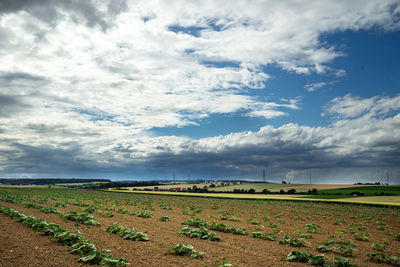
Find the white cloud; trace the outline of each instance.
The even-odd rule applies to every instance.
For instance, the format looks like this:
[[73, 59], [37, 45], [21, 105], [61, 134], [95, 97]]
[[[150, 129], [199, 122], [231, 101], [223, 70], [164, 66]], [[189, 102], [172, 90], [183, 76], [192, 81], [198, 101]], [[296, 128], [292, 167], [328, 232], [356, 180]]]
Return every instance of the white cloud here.
[[325, 82], [321, 82], [317, 83], [313, 83], [305, 85], [305, 89], [309, 92], [312, 92], [317, 90], [327, 85], [327, 83]]
[[[302, 177], [308, 182], [308, 170], [313, 170], [313, 180], [321, 179], [317, 174], [333, 177], [340, 177], [339, 173], [346, 176], [351, 174], [354, 178], [356, 168], [361, 175], [361, 173], [372, 179], [376, 178], [375, 174], [379, 168], [389, 168], [393, 174], [395, 179], [399, 179], [400, 171], [396, 163], [400, 154], [399, 150], [400, 136], [398, 129], [400, 122], [400, 107], [396, 108], [394, 114], [388, 114], [384, 119], [372, 110], [380, 110], [381, 105], [387, 106], [397, 101], [397, 97], [391, 98], [387, 97], [375, 102], [370, 109], [371, 114], [350, 120], [339, 120], [329, 126], [323, 127], [311, 127], [294, 124], [287, 124], [280, 127], [264, 126], [257, 132], [248, 131], [194, 140], [186, 137], [165, 136], [153, 137], [144, 137], [127, 141], [124, 145], [120, 144], [111, 150], [128, 155], [128, 161], [140, 159], [143, 165], [154, 169], [166, 171], [173, 169], [182, 170], [190, 168], [201, 173], [203, 166], [207, 166], [207, 171], [216, 170], [225, 176], [234, 175], [237, 171], [239, 178], [246, 174], [253, 175], [255, 170], [267, 167], [273, 177], [285, 177], [295, 180]], [[334, 169], [338, 170], [337, 174], [329, 173]]]
[[[250, 108], [249, 115], [269, 118], [286, 115], [288, 111], [258, 108], [262, 103], [250, 96], [242, 94], [243, 88], [261, 89], [270, 76], [261, 70], [260, 65], [277, 64], [290, 71], [303, 74], [326, 72], [325, 65], [341, 54], [335, 47], [319, 43], [319, 37], [321, 33], [337, 30], [371, 28], [374, 24], [395, 27], [389, 20], [391, 2], [369, 1], [353, 1], [349, 3], [308, 1], [294, 6], [288, 2], [277, 3], [268, 1], [256, 3], [237, 2], [223, 9], [217, 8], [218, 2], [185, 5], [148, 1], [142, 2], [134, 1], [129, 4], [129, 8], [114, 18], [115, 22], [106, 32], [75, 23], [68, 16], [62, 17], [54, 27], [47, 25], [43, 19], [29, 13], [8, 13], [1, 16], [1, 27], [15, 33], [8, 40], [7, 53], [0, 55], [3, 63], [2, 71], [17, 71], [47, 77], [51, 83], [46, 86], [25, 87], [19, 92], [26, 95], [36, 90], [45, 95], [67, 98], [75, 104], [58, 103], [59, 109], [68, 113], [72, 106], [80, 110], [107, 114], [126, 124], [134, 124], [136, 129], [145, 130], [154, 127], [181, 126], [195, 123], [193, 113], [203, 117], [215, 113], [230, 113]], [[172, 32], [168, 27], [174, 25], [185, 27], [203, 27], [197, 38], [189, 34]], [[208, 67], [199, 63], [205, 60], [210, 61], [239, 63], [238, 67]], [[45, 110], [51, 104], [38, 105]], [[13, 92], [13, 87], [3, 93]], [[144, 22], [143, 17], [152, 17]], [[60, 8], [58, 12], [69, 12]], [[212, 27], [219, 27], [218, 32]]]
[[[226, 141], [232, 146], [268, 144], [274, 140], [297, 140], [296, 133], [306, 139], [314, 137], [322, 143], [329, 143], [337, 137], [328, 135], [323, 138], [316, 135], [329, 130], [288, 125], [277, 128], [264, 127], [257, 133], [242, 133], [196, 141], [179, 138], [155, 137], [148, 131], [155, 127], [179, 127], [200, 123], [199, 119], [218, 113], [231, 113], [242, 112], [246, 115], [268, 118], [287, 115], [301, 107], [299, 98], [282, 101], [258, 98], [250, 94], [254, 90], [264, 90], [271, 76], [262, 69], [268, 64], [299, 74], [326, 73], [341, 75], [346, 71], [330, 69], [329, 64], [343, 53], [334, 46], [320, 42], [321, 34], [339, 31], [367, 29], [380, 26], [385, 30], [395, 30], [400, 26], [396, 18], [400, 12], [396, 1], [307, 1], [294, 3], [287, 1], [238, 1], [227, 4], [223, 1], [189, 2], [130, 1], [125, 10], [123, 2], [116, 11], [105, 2], [97, 9], [93, 3], [67, 5], [59, 1], [53, 8], [33, 1], [29, 4], [32, 8], [17, 6], [0, 12], [0, 92], [4, 99], [16, 100], [0, 113], [1, 146], [4, 151], [12, 151], [17, 158], [24, 155], [27, 146], [53, 150], [79, 147], [79, 155], [70, 156], [74, 162], [89, 160], [117, 166], [144, 159], [150, 155], [168, 151], [175, 153], [192, 149], [200, 152], [223, 149]], [[367, 100], [346, 96], [334, 100], [326, 112], [339, 114], [346, 119], [366, 112], [385, 113], [388, 107], [379, 102], [397, 106], [399, 100], [379, 97]], [[0, 170], [19, 165], [10, 157], [0, 162]], [[196, 36], [184, 32], [185, 27], [193, 27], [198, 30]], [[55, 9], [54, 17], [39, 16], [51, 8]], [[175, 25], [182, 28], [182, 32], [173, 32], [170, 27]], [[118, 149], [133, 150], [131, 154], [120, 153]], [[217, 145], [213, 148], [203, 142]], [[375, 105], [375, 110], [367, 105]]]
[[337, 114], [344, 118], [352, 118], [357, 117], [363, 115], [369, 117], [379, 115], [385, 115], [391, 111], [395, 111], [400, 109], [400, 96], [393, 97], [393, 98], [381, 96], [376, 96], [369, 98], [364, 99], [348, 94], [342, 97], [337, 97], [332, 100], [327, 107], [326, 112], [322, 114], [325, 115], [328, 113], [333, 114]]

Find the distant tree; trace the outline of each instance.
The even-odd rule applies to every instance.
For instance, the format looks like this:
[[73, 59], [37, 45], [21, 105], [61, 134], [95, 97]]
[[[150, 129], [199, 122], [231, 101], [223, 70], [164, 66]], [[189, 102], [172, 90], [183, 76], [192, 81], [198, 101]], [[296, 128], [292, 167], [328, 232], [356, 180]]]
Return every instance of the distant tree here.
[[296, 192], [297, 191], [293, 188], [290, 189], [286, 192], [289, 194], [295, 194]]
[[282, 184], [287, 184], [287, 182], [286, 181], [282, 181]]
[[262, 192], [264, 194], [268, 194], [269, 192], [269, 190], [267, 189], [263, 189]]
[[283, 189], [281, 189], [280, 192], [280, 194], [284, 194], [285, 193]]
[[248, 193], [253, 194], [255, 193], [255, 189], [251, 188], [252, 189], [249, 189]]
[[319, 191], [315, 188], [313, 188], [311, 192], [312, 194], [316, 195], [318, 192]]
[[215, 188], [217, 186], [214, 184], [210, 184], [210, 188]]

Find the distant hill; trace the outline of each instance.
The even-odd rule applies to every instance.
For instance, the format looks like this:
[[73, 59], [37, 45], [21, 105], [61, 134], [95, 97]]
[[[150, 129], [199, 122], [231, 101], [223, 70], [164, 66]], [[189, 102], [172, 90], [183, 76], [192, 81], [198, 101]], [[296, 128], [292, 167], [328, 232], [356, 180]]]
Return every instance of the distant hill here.
[[102, 182], [111, 182], [111, 180], [109, 179], [89, 179], [67, 178], [20, 178], [10, 178], [12, 179], [4, 178], [0, 178], [0, 184], [11, 185], [47, 185], [62, 184], [81, 183]]

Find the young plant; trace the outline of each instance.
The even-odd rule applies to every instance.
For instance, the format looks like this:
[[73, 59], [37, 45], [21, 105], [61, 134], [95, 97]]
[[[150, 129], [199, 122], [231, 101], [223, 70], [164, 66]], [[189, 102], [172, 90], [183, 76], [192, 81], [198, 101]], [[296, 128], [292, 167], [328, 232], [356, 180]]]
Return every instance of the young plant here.
[[271, 234], [265, 234], [261, 231], [257, 231], [259, 232], [252, 232], [252, 236], [255, 238], [263, 239], [264, 240], [274, 241], [278, 238], [275, 235]]
[[208, 228], [212, 230], [224, 232], [231, 233], [238, 235], [246, 235], [248, 234], [245, 230], [244, 228], [235, 228], [229, 225], [223, 224], [224, 223], [217, 224], [216, 220], [215, 222], [214, 220]]
[[360, 233], [354, 233], [354, 235], [353, 235], [356, 240], [361, 241], [368, 241], [369, 235], [369, 233], [364, 233], [358, 234]]
[[317, 251], [322, 252], [331, 252], [333, 249], [329, 247], [323, 246], [325, 245], [319, 245], [321, 246], [317, 246], [316, 249]]
[[344, 257], [334, 257], [333, 260], [334, 266], [337, 267], [358, 267], [357, 265], [353, 264], [352, 264], [350, 260]]
[[385, 263], [397, 266], [400, 266], [400, 258], [397, 256], [389, 256], [389, 257], [382, 253], [369, 253], [368, 255], [367, 253], [368, 259], [368, 260], [377, 263]]
[[257, 220], [252, 219], [248, 220], [248, 224], [249, 223], [253, 225], [258, 225], [261, 223]]
[[285, 236], [281, 238], [278, 241], [279, 244], [287, 245], [295, 247], [305, 247], [305, 243], [303, 239], [301, 238], [295, 239], [297, 238], [292, 238], [289, 236]]
[[400, 241], [400, 234], [396, 234], [394, 238], [394, 240], [399, 241]]
[[232, 267], [233, 265], [227, 262], [225, 257], [222, 257], [221, 260], [217, 260], [213, 263], [217, 266], [215, 267]]
[[296, 232], [299, 236], [301, 238], [312, 238], [312, 235], [310, 234], [304, 234], [300, 231], [302, 230], [297, 230]]
[[162, 216], [159, 220], [163, 222], [170, 221], [171, 219], [171, 217], [167, 215], [163, 215], [165, 216]]
[[188, 256], [191, 258], [197, 258], [195, 259], [202, 258], [204, 255], [204, 253], [196, 250], [194, 248], [192, 245], [178, 244], [176, 246], [172, 247], [169, 248], [168, 251], [169, 254], [173, 254], [179, 256]]
[[357, 250], [351, 247], [339, 246], [341, 247], [334, 247], [334, 251], [341, 254], [345, 256], [352, 256], [355, 251], [357, 251]]
[[387, 252], [387, 250], [385, 244], [379, 242], [375, 242], [371, 244], [371, 248], [378, 251], [383, 252]]
[[93, 216], [89, 214], [85, 213], [79, 214], [77, 212], [71, 211], [62, 215], [63, 217], [69, 220], [74, 221], [79, 224], [81, 224], [97, 226], [101, 225], [101, 223], [95, 220]]
[[182, 228], [182, 230], [178, 233], [183, 234], [188, 236], [191, 238], [195, 238], [208, 240], [213, 241], [219, 241], [220, 239], [220, 237], [215, 234], [217, 233], [213, 232], [209, 232], [206, 227], [194, 228], [190, 228], [186, 226], [187, 227]]
[[114, 233], [119, 235], [124, 238], [122, 239], [127, 239], [137, 241], [148, 241], [149, 239], [147, 235], [141, 232], [138, 232], [133, 228], [132, 227], [126, 228], [122, 226], [117, 224], [118, 223], [113, 223], [113, 224], [106, 229], [105, 229], [107, 232]]
[[320, 226], [316, 224], [312, 223], [308, 223], [304, 225], [304, 229], [305, 228], [307, 232], [316, 233], [320, 230]]

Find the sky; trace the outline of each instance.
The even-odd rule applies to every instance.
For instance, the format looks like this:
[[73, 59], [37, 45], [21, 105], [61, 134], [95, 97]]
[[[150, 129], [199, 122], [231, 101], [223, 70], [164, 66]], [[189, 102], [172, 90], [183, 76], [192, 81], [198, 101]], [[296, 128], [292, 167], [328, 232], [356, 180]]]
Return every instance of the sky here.
[[400, 2], [396, 0], [353, 0], [231, 1], [228, 5], [223, 1], [37, 0], [0, 0], [0, 177], [33, 178], [45, 177], [106, 178], [117, 180], [172, 179], [174, 172], [177, 179], [235, 179], [262, 180], [262, 172], [266, 169], [266, 180], [272, 182], [308, 183], [310, 174], [314, 183], [387, 182], [400, 185]]

